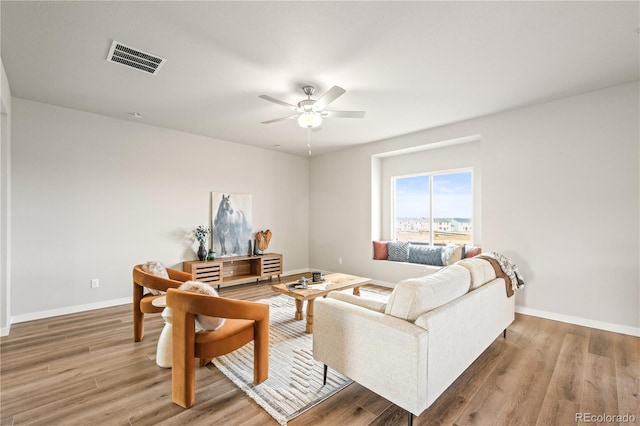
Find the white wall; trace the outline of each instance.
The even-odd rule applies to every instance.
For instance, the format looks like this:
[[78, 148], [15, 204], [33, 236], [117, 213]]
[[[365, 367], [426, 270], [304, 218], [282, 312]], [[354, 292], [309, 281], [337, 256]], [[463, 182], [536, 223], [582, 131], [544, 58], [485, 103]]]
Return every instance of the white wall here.
[[11, 238], [11, 231], [10, 227], [11, 221], [10, 209], [11, 201], [11, 122], [12, 98], [8, 80], [1, 59], [0, 60], [0, 177], [0, 337], [9, 334], [11, 313], [10, 304], [10, 266], [11, 254], [9, 242]]
[[[285, 271], [315, 269], [361, 274], [387, 284], [423, 272], [422, 266], [372, 261], [371, 239], [376, 229], [380, 230], [381, 212], [372, 212], [372, 204], [382, 205], [381, 194], [371, 196], [381, 178], [379, 154], [480, 134], [482, 248], [502, 252], [519, 265], [528, 283], [515, 299], [521, 312], [637, 335], [640, 324], [639, 173], [638, 84], [634, 83], [484, 117], [312, 158], [303, 158], [14, 98], [12, 112], [12, 290], [12, 314], [17, 321], [50, 315], [77, 307], [92, 307], [130, 299], [131, 266], [155, 258], [174, 266], [195, 254], [183, 235], [208, 219], [210, 190], [253, 193], [254, 228], [275, 231], [270, 250], [285, 253]], [[90, 278], [100, 278], [100, 289], [89, 289]], [[613, 222], [614, 230], [602, 226]]]
[[[308, 270], [308, 176], [309, 160], [305, 158], [49, 105], [17, 98], [13, 98], [13, 212], [12, 317], [14, 322], [128, 301], [131, 297], [131, 271], [134, 264], [156, 259], [180, 269], [182, 260], [194, 260], [196, 245], [189, 242], [188, 235], [198, 224], [208, 224], [211, 190], [252, 194], [253, 230], [270, 228], [274, 235], [268, 251], [284, 253], [284, 271]], [[89, 288], [92, 277], [101, 280], [99, 289]]]
[[[476, 135], [480, 135], [482, 245], [485, 250], [502, 252], [517, 264], [527, 279], [526, 288], [518, 293], [516, 302], [521, 312], [636, 335], [640, 332], [639, 209], [639, 88], [637, 82], [484, 117], [313, 158], [310, 173], [310, 264], [313, 268], [365, 275], [381, 282], [393, 282], [423, 272], [419, 266], [372, 260], [371, 238], [379, 224], [372, 223], [372, 205], [382, 204], [380, 195], [372, 194], [372, 173], [377, 180], [381, 175], [379, 155], [387, 152]], [[382, 220], [380, 213], [373, 213], [374, 221]]]

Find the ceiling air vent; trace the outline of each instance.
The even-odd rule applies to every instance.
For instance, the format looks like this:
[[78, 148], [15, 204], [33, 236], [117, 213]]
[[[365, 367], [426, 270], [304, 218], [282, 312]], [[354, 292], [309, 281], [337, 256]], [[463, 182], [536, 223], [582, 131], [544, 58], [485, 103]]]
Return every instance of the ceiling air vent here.
[[129, 46], [125, 45], [114, 40], [111, 46], [107, 59], [107, 61], [114, 62], [149, 74], [156, 75], [159, 70], [166, 61], [165, 59]]

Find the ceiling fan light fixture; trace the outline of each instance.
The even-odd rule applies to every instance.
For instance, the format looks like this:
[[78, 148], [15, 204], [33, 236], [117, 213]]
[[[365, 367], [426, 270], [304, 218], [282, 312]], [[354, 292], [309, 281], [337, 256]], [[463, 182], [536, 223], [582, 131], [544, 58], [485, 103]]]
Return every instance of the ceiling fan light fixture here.
[[307, 128], [314, 128], [320, 126], [322, 122], [322, 118], [320, 114], [312, 111], [306, 111], [298, 117], [298, 123], [300, 127]]
[[283, 106], [296, 112], [296, 114], [265, 121], [261, 124], [267, 124], [295, 118], [297, 118], [300, 127], [309, 129], [319, 127], [322, 123], [324, 117], [361, 118], [365, 116], [365, 111], [354, 111], [324, 110], [328, 105], [345, 93], [345, 89], [338, 86], [334, 86], [316, 100], [311, 98], [315, 90], [313, 86], [304, 86], [303, 90], [307, 98], [302, 100], [295, 105], [272, 97], [268, 95], [260, 95], [259, 97], [270, 102]]

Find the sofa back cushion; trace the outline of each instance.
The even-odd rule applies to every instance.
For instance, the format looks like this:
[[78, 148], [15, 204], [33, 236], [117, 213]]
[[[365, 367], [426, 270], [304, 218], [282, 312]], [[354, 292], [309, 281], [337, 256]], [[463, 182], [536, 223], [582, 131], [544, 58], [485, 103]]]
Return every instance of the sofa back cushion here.
[[475, 289], [496, 278], [495, 270], [489, 261], [475, 257], [463, 259], [455, 264], [465, 267], [469, 270], [471, 277], [471, 285], [470, 289]]
[[467, 268], [457, 265], [450, 265], [431, 275], [403, 280], [398, 283], [391, 294], [385, 310], [386, 314], [409, 321], [414, 321], [423, 314], [447, 303], [467, 293], [470, 288], [470, 274]]

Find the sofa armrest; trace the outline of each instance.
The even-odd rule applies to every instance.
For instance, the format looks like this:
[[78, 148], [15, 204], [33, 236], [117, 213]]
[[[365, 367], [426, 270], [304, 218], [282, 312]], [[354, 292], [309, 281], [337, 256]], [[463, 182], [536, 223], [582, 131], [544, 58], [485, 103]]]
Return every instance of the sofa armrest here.
[[313, 354], [314, 358], [386, 398], [395, 404], [415, 414], [419, 414], [426, 408], [427, 394], [427, 381], [428, 331], [409, 322], [331, 297], [316, 300], [314, 312]]
[[378, 312], [384, 313], [386, 307], [386, 303], [377, 301], [354, 295], [337, 291], [333, 291], [328, 294], [327, 297], [362, 307], [371, 310]]

